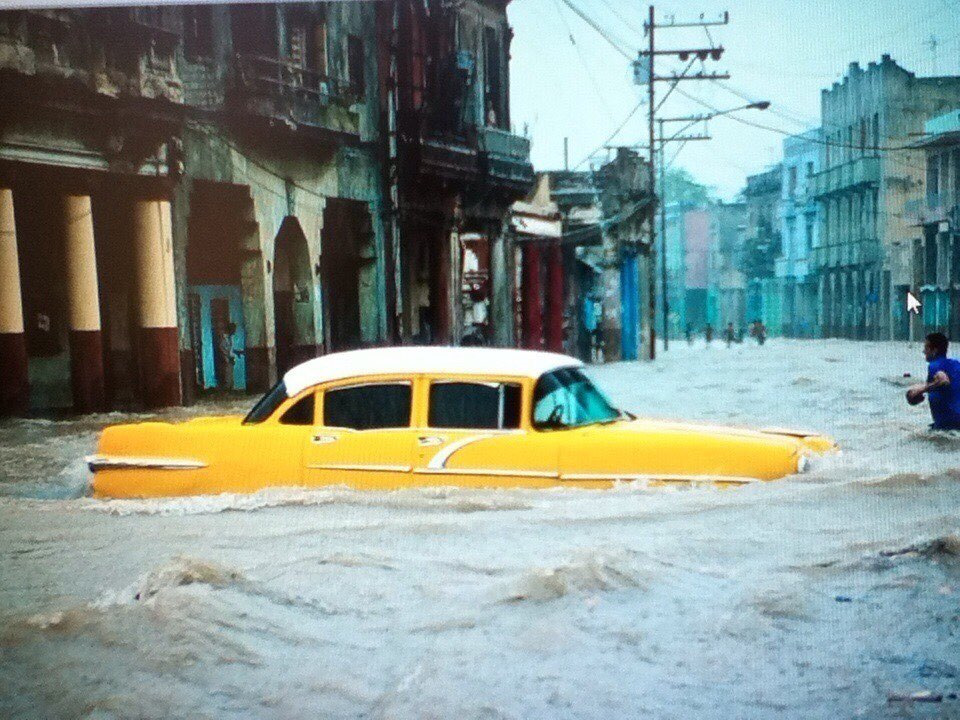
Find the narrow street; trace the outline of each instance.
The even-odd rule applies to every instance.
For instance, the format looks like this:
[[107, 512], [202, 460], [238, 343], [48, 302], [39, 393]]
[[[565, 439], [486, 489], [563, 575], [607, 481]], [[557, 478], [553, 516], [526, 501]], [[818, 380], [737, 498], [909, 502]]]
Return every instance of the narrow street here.
[[[957, 678], [960, 673], [960, 436], [927, 431], [928, 408], [906, 406], [902, 392], [925, 369], [917, 344], [773, 339], [764, 346], [673, 342], [655, 363], [615, 363], [590, 369], [614, 400], [637, 414], [738, 425], [810, 428], [834, 435], [844, 450], [801, 476], [737, 490], [651, 490], [627, 485], [611, 491], [472, 491], [448, 489], [366, 493], [338, 489], [146, 501], [101, 501], [88, 497], [81, 457], [93, 449], [99, 427], [131, 418], [118, 412], [62, 421], [10, 418], [0, 430], [0, 716], [64, 717], [319, 717], [606, 718], [610, 717], [723, 718], [950, 717], [960, 713]], [[162, 418], [244, 410], [254, 398], [164, 411]], [[941, 701], [904, 703], [894, 698], [927, 690]]]

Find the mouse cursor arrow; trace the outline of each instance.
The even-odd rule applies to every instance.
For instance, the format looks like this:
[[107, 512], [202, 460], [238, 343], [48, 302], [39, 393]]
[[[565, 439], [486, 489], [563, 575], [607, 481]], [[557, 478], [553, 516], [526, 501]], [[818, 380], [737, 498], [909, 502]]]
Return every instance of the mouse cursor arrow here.
[[907, 309], [909, 313], [919, 314], [921, 303], [909, 290], [907, 293]]

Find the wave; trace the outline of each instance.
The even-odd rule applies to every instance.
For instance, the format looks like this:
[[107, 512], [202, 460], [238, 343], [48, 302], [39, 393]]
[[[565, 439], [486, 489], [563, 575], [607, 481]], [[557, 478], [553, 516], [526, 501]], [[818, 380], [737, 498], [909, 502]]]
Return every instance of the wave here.
[[536, 568], [523, 573], [503, 600], [507, 602], [519, 602], [523, 601], [544, 602], [557, 599], [575, 593], [596, 593], [644, 587], [647, 579], [637, 568], [626, 553], [615, 555], [602, 552], [587, 552], [559, 565], [547, 568]]
[[511, 494], [507, 495], [500, 491], [473, 490], [465, 488], [418, 488], [383, 492], [355, 490], [344, 486], [311, 489], [294, 487], [265, 489], [254, 493], [226, 493], [215, 495], [146, 499], [91, 499], [84, 504], [85, 509], [119, 516], [138, 515], [184, 515], [213, 514], [232, 511], [247, 511], [265, 508], [296, 506], [319, 506], [333, 504], [354, 506], [420, 510], [434, 510], [465, 513], [523, 510], [531, 509], [534, 505]]
[[960, 468], [950, 468], [941, 472], [928, 474], [912, 472], [903, 472], [895, 473], [882, 477], [862, 481], [863, 485], [870, 488], [894, 490], [910, 490], [934, 486], [943, 482], [960, 480]]

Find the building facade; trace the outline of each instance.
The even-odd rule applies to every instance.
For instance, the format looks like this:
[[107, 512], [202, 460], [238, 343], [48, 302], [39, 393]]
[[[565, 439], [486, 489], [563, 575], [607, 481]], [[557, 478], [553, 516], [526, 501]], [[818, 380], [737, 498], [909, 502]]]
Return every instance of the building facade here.
[[395, 116], [395, 154], [391, 143], [387, 192], [396, 194], [398, 209], [393, 243], [400, 249], [391, 279], [400, 299], [396, 306], [395, 340], [459, 344], [465, 333], [461, 294], [463, 261], [460, 237], [467, 235], [481, 255], [489, 258], [489, 317], [484, 342], [508, 347], [514, 343], [511, 279], [514, 273], [509, 211], [511, 204], [529, 194], [533, 184], [533, 170], [529, 160], [530, 140], [511, 131], [509, 99], [509, 57], [512, 34], [506, 15], [507, 0], [467, 0], [455, 4], [438, 0], [399, 0], [395, 3], [378, 3], [383, 13], [384, 48], [391, 49], [382, 60], [389, 80], [384, 90], [384, 115]]
[[819, 168], [822, 143], [822, 134], [820, 128], [784, 139], [781, 169], [780, 228], [781, 240], [781, 251], [775, 262], [775, 274], [780, 295], [781, 325], [782, 335], [789, 337], [814, 337], [817, 333], [817, 287], [809, 266], [810, 251], [818, 244], [817, 235], [819, 230], [818, 207], [813, 194], [813, 179]]
[[822, 150], [820, 171], [814, 176], [814, 194], [820, 206], [820, 229], [817, 246], [812, 253], [812, 263], [818, 282], [819, 322], [823, 336], [874, 339], [905, 339], [918, 336], [919, 327], [912, 323], [906, 309], [906, 294], [914, 282], [914, 233], [906, 206], [925, 180], [923, 152], [916, 148], [916, 136], [923, 131], [923, 122], [956, 106], [960, 98], [960, 77], [917, 77], [884, 54], [879, 62], [871, 62], [865, 69], [852, 62], [844, 79], [821, 93]]
[[909, 202], [908, 211], [914, 222], [916, 236], [913, 243], [914, 273], [912, 284], [916, 296], [922, 303], [920, 316], [912, 319], [914, 323], [921, 326], [917, 331], [921, 334], [937, 331], [946, 333], [952, 340], [960, 337], [960, 199], [960, 104], [956, 109], [925, 122], [923, 139], [917, 144], [925, 153], [926, 177], [923, 197]]
[[746, 186], [742, 192], [746, 214], [746, 224], [740, 261], [745, 283], [745, 306], [746, 322], [762, 321], [770, 335], [780, 335], [783, 329], [780, 283], [776, 273], [776, 258], [781, 255], [782, 241], [780, 228], [781, 166], [777, 165], [763, 172], [747, 177]]
[[720, 202], [710, 206], [710, 237], [707, 273], [708, 279], [706, 325], [711, 328], [715, 336], [729, 324], [733, 324], [735, 331], [740, 332], [746, 324], [746, 277], [743, 270], [743, 255], [746, 231], [746, 207], [744, 202], [724, 203]]

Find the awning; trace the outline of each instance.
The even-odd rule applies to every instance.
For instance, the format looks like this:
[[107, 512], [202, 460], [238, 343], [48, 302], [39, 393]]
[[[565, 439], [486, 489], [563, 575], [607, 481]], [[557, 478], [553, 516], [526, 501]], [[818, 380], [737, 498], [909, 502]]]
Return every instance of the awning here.
[[511, 218], [512, 225], [518, 233], [535, 237], [553, 239], [559, 239], [562, 234], [562, 225], [560, 220], [543, 218], [527, 215], [520, 215], [514, 214]]

